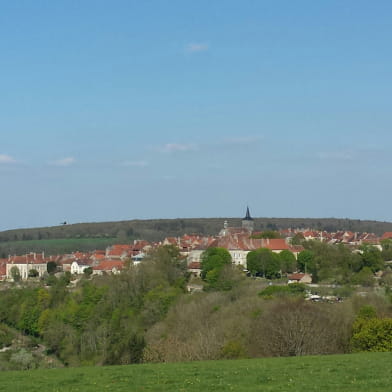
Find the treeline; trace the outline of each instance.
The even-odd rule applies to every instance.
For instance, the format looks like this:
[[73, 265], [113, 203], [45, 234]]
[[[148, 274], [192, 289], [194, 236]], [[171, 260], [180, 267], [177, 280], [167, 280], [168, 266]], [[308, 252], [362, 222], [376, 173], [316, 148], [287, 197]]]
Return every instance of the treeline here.
[[[113, 222], [69, 224], [58, 226], [38, 228], [11, 230], [0, 232], [0, 242], [73, 238], [115, 238], [119, 240], [130, 239], [143, 239], [151, 241], [160, 240], [167, 236], [180, 236], [184, 234], [216, 235], [222, 229], [225, 218], [196, 218], [192, 219], [169, 219], [147, 220], [136, 220]], [[379, 235], [387, 231], [392, 231], [392, 223], [388, 222], [328, 218], [324, 219], [296, 218], [255, 218], [255, 231], [284, 229], [288, 228], [307, 228], [331, 231], [346, 230], [361, 232], [373, 232]], [[241, 218], [227, 218], [230, 227], [241, 226]]]
[[338, 284], [358, 284], [364, 286], [373, 286], [375, 282], [374, 279], [374, 273], [384, 271], [385, 279], [390, 273], [389, 269], [385, 271], [385, 263], [392, 260], [392, 240], [385, 240], [381, 241], [382, 250], [370, 245], [362, 245], [355, 253], [348, 247], [342, 244], [336, 245], [328, 244], [315, 240], [313, 241], [303, 241], [304, 250], [299, 253], [296, 259], [290, 251], [286, 250], [279, 253], [274, 253], [268, 249], [259, 249], [248, 253], [247, 258], [247, 270], [253, 275], [266, 277], [268, 279], [278, 278], [283, 274], [291, 273], [295, 271], [306, 272], [312, 274], [312, 282], [316, 283], [320, 281]]

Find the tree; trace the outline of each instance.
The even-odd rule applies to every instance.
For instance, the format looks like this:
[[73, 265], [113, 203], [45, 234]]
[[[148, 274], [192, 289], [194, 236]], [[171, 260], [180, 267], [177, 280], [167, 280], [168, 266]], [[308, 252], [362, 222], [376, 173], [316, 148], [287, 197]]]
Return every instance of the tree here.
[[252, 238], [259, 239], [277, 239], [281, 238], [279, 232], [271, 230], [267, 230], [260, 233], [254, 234], [250, 237]]
[[227, 250], [223, 248], [216, 247], [214, 248], [210, 248], [203, 252], [201, 259], [201, 276], [204, 281], [206, 281], [211, 288], [217, 288], [220, 286], [219, 281], [221, 273], [226, 266], [231, 266], [232, 259], [230, 254]]
[[297, 262], [299, 270], [306, 273], [306, 272], [310, 272], [312, 273], [315, 268], [314, 257], [314, 253], [310, 250], [305, 250], [301, 251], [298, 255]]
[[371, 287], [375, 284], [374, 275], [372, 271], [369, 267], [363, 267], [362, 270], [352, 276], [352, 283], [367, 287]]
[[337, 353], [346, 351], [352, 322], [344, 309], [338, 310], [310, 303], [301, 298], [295, 297], [284, 297], [279, 300], [271, 302], [260, 318], [255, 320], [254, 328], [257, 332], [254, 337], [252, 350], [258, 351], [265, 356], [293, 356]]
[[392, 239], [384, 239], [386, 240], [381, 240], [382, 252], [381, 251], [382, 255], [384, 261], [388, 261], [392, 260]]
[[215, 270], [219, 271], [222, 268], [226, 265], [230, 265], [232, 261], [230, 253], [224, 248], [214, 247], [216, 248], [210, 248], [203, 252], [201, 259], [201, 268], [202, 266], [201, 275], [202, 279], [205, 279], [208, 272]]
[[28, 277], [35, 278], [33, 277], [37, 277], [39, 276], [39, 272], [35, 269], [31, 269], [30, 271], [29, 269], [28, 276]]
[[57, 266], [56, 262], [52, 261], [49, 261], [47, 264], [47, 272], [50, 274], [54, 274], [57, 270]]
[[93, 271], [92, 267], [88, 267], [84, 269], [83, 272], [84, 276], [86, 277], [90, 277], [92, 275]]
[[291, 238], [290, 243], [293, 245], [301, 245], [305, 240], [304, 235], [300, 232], [298, 233], [297, 233]]
[[12, 268], [11, 266], [10, 273], [12, 278], [14, 282], [19, 282], [21, 279], [21, 275], [18, 267], [14, 266]]
[[353, 333], [351, 341], [352, 349], [354, 351], [370, 351], [374, 352], [387, 351], [392, 351], [392, 318], [377, 318], [376, 312], [374, 308], [370, 306], [363, 306], [360, 310], [353, 326]]
[[293, 253], [288, 250], [283, 250], [283, 251], [279, 253], [280, 262], [281, 266], [281, 269], [283, 273], [290, 273], [295, 271], [296, 269], [296, 259]]
[[265, 298], [271, 298], [274, 296], [296, 296], [305, 297], [306, 290], [306, 286], [301, 283], [294, 283], [287, 285], [283, 286], [279, 285], [271, 285], [262, 290], [258, 295]]
[[257, 249], [259, 250], [249, 252], [247, 256], [247, 268], [252, 275], [264, 276], [268, 279], [279, 278], [280, 276], [280, 260], [279, 255], [274, 253], [271, 250], [264, 248]]
[[152, 288], [158, 285], [164, 285], [162, 286], [173, 285], [184, 289], [187, 278], [187, 268], [186, 261], [181, 256], [178, 248], [173, 245], [165, 245], [157, 248], [150, 252], [146, 258], [143, 261], [139, 269], [144, 276], [149, 280], [148, 288]]
[[362, 253], [362, 259], [363, 265], [364, 267], [368, 267], [373, 271], [371, 272], [376, 272], [382, 269], [384, 265], [384, 261], [381, 254], [380, 250], [373, 246], [369, 245], [364, 245], [361, 247]]
[[255, 276], [259, 274], [263, 275], [263, 267], [261, 259], [259, 253], [256, 251], [252, 251], [247, 254], [247, 269], [250, 273], [251, 275]]

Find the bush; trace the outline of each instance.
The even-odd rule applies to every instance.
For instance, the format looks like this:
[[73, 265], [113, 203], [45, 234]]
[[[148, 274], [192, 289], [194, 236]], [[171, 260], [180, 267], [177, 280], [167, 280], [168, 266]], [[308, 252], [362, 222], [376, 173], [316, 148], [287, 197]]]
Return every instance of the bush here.
[[284, 286], [270, 285], [257, 294], [265, 298], [270, 298], [274, 296], [282, 296], [286, 295], [295, 296], [300, 296], [305, 297], [306, 287], [304, 284], [300, 283], [294, 283]]
[[7, 347], [11, 345], [13, 337], [9, 328], [4, 325], [0, 324], [0, 349], [4, 347]]
[[384, 318], [380, 319], [376, 318], [360, 318], [355, 321], [353, 328], [353, 335], [351, 341], [353, 352], [364, 351], [379, 352], [392, 351], [392, 318]]
[[20, 350], [12, 354], [10, 358], [10, 362], [15, 365], [15, 370], [25, 370], [32, 369], [36, 368], [36, 363], [32, 354], [33, 353], [31, 353], [24, 349], [20, 349]]
[[238, 341], [233, 340], [235, 341], [228, 341], [222, 348], [221, 354], [223, 359], [237, 359], [244, 358], [246, 357], [246, 353], [245, 349], [242, 344]]
[[349, 348], [350, 334], [352, 322], [352, 317], [345, 307], [330, 307], [324, 304], [316, 304], [308, 302], [300, 298], [285, 298], [272, 302], [269, 307], [255, 323], [254, 327], [255, 331], [252, 350], [258, 355], [267, 356], [285, 356], [318, 355], [347, 352]]

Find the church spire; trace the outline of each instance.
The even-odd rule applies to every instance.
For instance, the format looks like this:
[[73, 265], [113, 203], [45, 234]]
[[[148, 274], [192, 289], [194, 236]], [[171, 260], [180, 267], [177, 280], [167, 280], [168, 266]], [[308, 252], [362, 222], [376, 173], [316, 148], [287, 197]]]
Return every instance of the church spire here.
[[244, 219], [242, 220], [245, 220], [252, 221], [253, 219], [250, 214], [249, 208], [247, 205], [246, 214], [246, 215]]
[[254, 228], [254, 221], [250, 214], [249, 208], [248, 205], [246, 211], [246, 215], [242, 220], [242, 228], [245, 229], [250, 232], [253, 232]]

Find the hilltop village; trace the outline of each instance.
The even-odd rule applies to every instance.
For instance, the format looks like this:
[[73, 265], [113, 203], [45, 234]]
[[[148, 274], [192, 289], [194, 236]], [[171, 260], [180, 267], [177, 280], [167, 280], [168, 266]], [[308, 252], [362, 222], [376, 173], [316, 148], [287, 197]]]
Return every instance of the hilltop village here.
[[[54, 255], [32, 252], [22, 255], [12, 255], [1, 260], [0, 309], [0, 369], [14, 370], [50, 366], [112, 365], [117, 364], [267, 357], [273, 356], [314, 355], [391, 349], [392, 302], [392, 232], [379, 237], [373, 234], [344, 231], [332, 232], [294, 229], [258, 232], [254, 230], [254, 221], [248, 209], [238, 228], [223, 220], [221, 229], [213, 237], [187, 233], [179, 237], [168, 237], [156, 243], [140, 239], [127, 244], [115, 244], [100, 250]], [[43, 352], [49, 353], [50, 357], [42, 356]], [[26, 337], [32, 341], [24, 344]]]
[[42, 253], [30, 253], [23, 255], [10, 255], [4, 259], [0, 259], [0, 280], [7, 281], [13, 281], [16, 273], [21, 280], [46, 276], [50, 270], [58, 273], [69, 272], [73, 275], [83, 274], [87, 272], [94, 275], [111, 274], [118, 274], [126, 266], [139, 264], [152, 250], [165, 245], [172, 245], [179, 249], [181, 256], [186, 259], [189, 272], [196, 276], [200, 275], [202, 254], [208, 249], [217, 247], [227, 249], [231, 256], [232, 264], [247, 268], [247, 256], [249, 252], [262, 248], [268, 249], [274, 253], [289, 251], [297, 258], [299, 253], [305, 249], [296, 242], [315, 240], [329, 244], [343, 244], [355, 252], [361, 245], [371, 245], [381, 250], [381, 240], [392, 239], [392, 232], [386, 232], [380, 237], [372, 233], [362, 233], [347, 231], [330, 232], [306, 229], [286, 229], [277, 231], [279, 238], [263, 238], [263, 232], [254, 232], [253, 221], [248, 207], [241, 227], [229, 227], [228, 222], [224, 221], [221, 231], [215, 236], [201, 236], [197, 234], [185, 234], [180, 237], [168, 237], [158, 242], [150, 242], [143, 240], [135, 240], [130, 244], [116, 244], [103, 249], [90, 252], [82, 252], [76, 251], [69, 254], [49, 255]]

